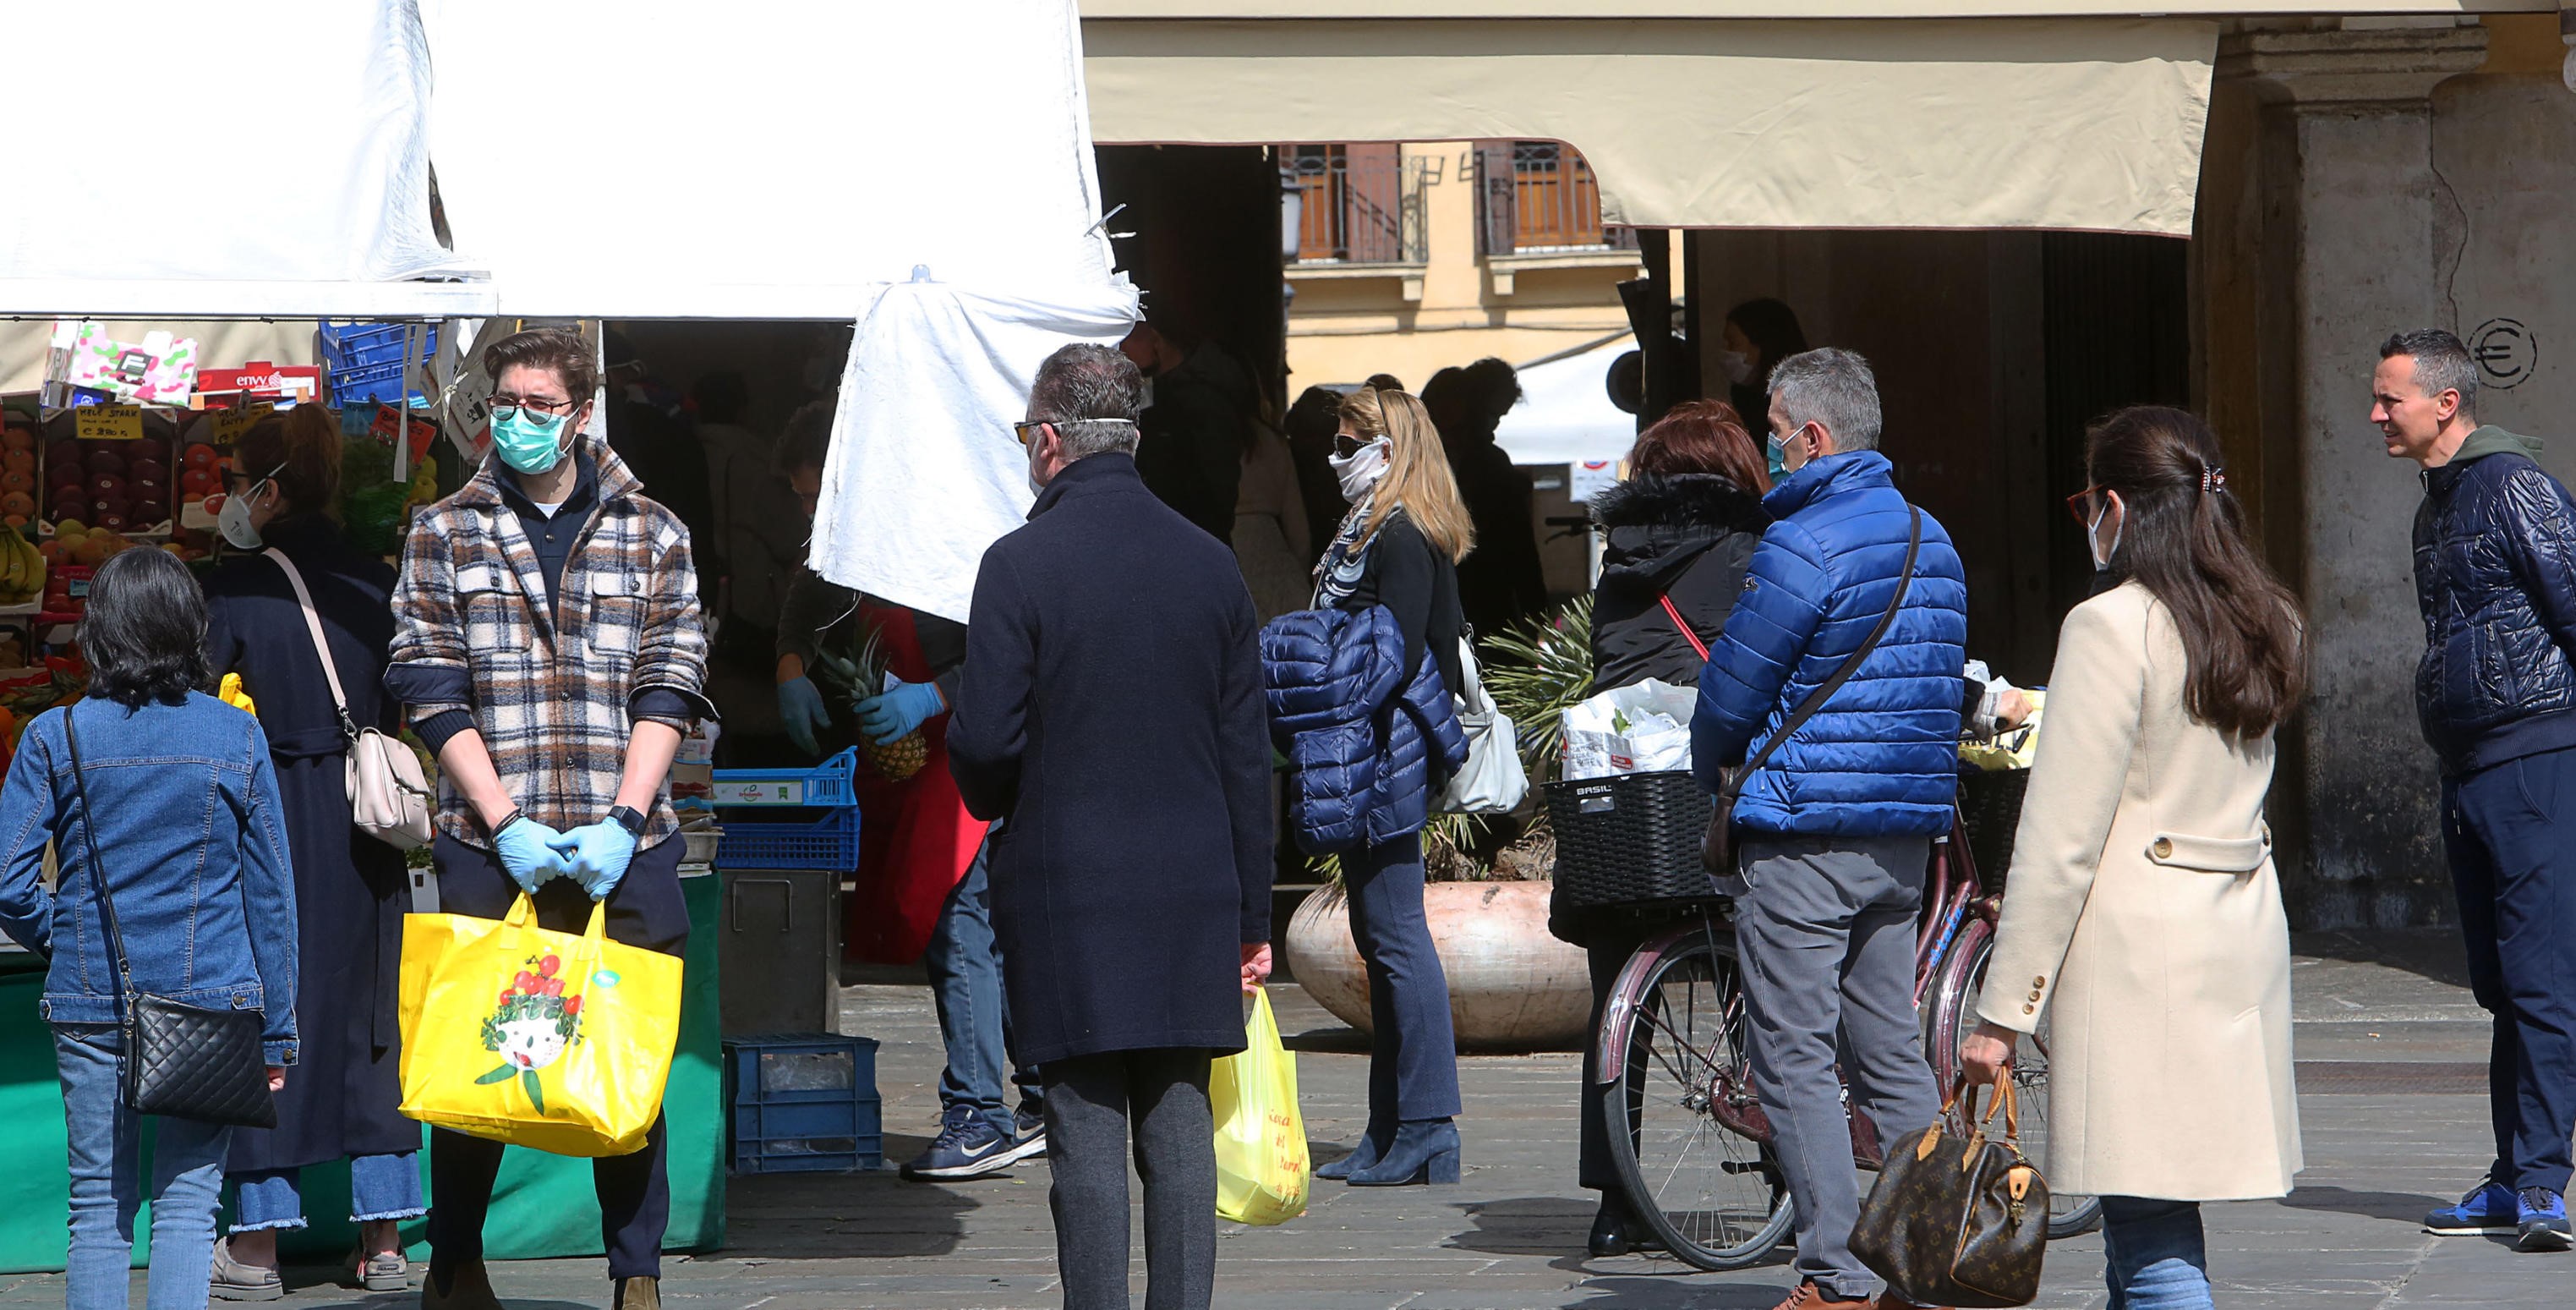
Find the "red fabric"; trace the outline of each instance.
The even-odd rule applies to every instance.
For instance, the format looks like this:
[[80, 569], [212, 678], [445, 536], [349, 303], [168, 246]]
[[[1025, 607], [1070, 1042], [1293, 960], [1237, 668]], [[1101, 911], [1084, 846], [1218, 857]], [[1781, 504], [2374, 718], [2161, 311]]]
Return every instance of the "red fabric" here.
[[[929, 761], [919, 773], [899, 784], [874, 778], [862, 762], [855, 787], [862, 816], [861, 856], [853, 893], [845, 900], [844, 951], [848, 960], [905, 966], [920, 958], [944, 902], [966, 873], [985, 836], [986, 826], [967, 813], [948, 768], [945, 741], [947, 717], [942, 714], [923, 726]], [[862, 602], [855, 621], [879, 626], [890, 671], [907, 682], [928, 682], [932, 675], [921, 653], [911, 610]]]

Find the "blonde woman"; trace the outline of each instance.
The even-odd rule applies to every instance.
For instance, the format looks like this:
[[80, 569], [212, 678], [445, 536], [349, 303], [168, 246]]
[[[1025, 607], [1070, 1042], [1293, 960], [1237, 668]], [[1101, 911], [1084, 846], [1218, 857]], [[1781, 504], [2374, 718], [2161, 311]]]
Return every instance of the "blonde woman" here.
[[2110, 1304], [2133, 1310], [2204, 1310], [2212, 1304], [2199, 1202], [2283, 1197], [2302, 1163], [2291, 1051], [2289, 938], [2264, 810], [2275, 761], [2274, 734], [2302, 697], [2306, 654], [2295, 602], [2250, 544], [2211, 429], [2183, 410], [2139, 406], [2110, 415], [2089, 436], [2087, 488], [2069, 501], [2090, 538], [2094, 562], [2119, 584], [2075, 608], [2064, 621], [2039, 753], [2018, 833], [1978, 1031], [1961, 1050], [1972, 1080], [1991, 1081], [2010, 1068], [2016, 1045], [2052, 1013], [2047, 1178], [2058, 1190], [2102, 1197]]
[[[1360, 612], [1382, 604], [1392, 613], [1403, 635], [1407, 670], [1431, 660], [1449, 689], [1462, 686], [1458, 644], [1464, 627], [1455, 566], [1472, 548], [1473, 534], [1438, 435], [1420, 401], [1407, 393], [1363, 387], [1342, 401], [1331, 463], [1351, 509], [1317, 567], [1316, 607]], [[1458, 1176], [1460, 1148], [1454, 1117], [1461, 1107], [1447, 987], [1425, 920], [1423, 858], [1419, 832], [1345, 855], [1342, 866], [1352, 931], [1368, 969], [1373, 1027], [1367, 1135], [1351, 1155], [1315, 1171], [1362, 1187], [1454, 1182]]]

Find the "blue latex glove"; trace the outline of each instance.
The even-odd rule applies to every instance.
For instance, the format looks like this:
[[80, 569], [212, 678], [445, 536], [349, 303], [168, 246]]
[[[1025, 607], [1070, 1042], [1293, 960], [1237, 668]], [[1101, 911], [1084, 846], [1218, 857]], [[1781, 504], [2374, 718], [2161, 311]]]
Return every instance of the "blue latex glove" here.
[[788, 736], [798, 748], [809, 755], [819, 755], [818, 733], [829, 728], [829, 713], [822, 693], [808, 677], [799, 676], [777, 684], [776, 691], [778, 707]]
[[574, 871], [559, 850], [565, 836], [547, 825], [529, 818], [522, 817], [505, 825], [494, 838], [494, 848], [506, 871], [527, 893], [534, 894], [542, 884], [556, 877], [571, 876]]
[[946, 710], [947, 706], [934, 683], [899, 683], [880, 695], [859, 700], [854, 706], [862, 731], [872, 740], [881, 745], [899, 740], [919, 728], [927, 719]]
[[606, 820], [556, 835], [549, 845], [568, 863], [568, 875], [580, 882], [594, 901], [603, 900], [619, 885], [637, 848], [637, 837], [613, 820]]

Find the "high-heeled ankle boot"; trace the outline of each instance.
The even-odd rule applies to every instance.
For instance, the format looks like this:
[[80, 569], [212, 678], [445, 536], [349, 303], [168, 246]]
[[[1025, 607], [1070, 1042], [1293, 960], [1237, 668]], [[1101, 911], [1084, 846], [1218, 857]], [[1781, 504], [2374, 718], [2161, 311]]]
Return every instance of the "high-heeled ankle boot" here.
[[1614, 1258], [1629, 1254], [1632, 1249], [1628, 1235], [1628, 1222], [1624, 1201], [1614, 1192], [1604, 1192], [1590, 1230], [1587, 1243], [1588, 1254], [1595, 1258]]
[[1383, 1131], [1372, 1125], [1352, 1151], [1340, 1159], [1313, 1169], [1313, 1177], [1336, 1181], [1346, 1180], [1354, 1171], [1370, 1168], [1382, 1158], [1397, 1133], [1392, 1126]]
[[1460, 1178], [1461, 1139], [1452, 1119], [1403, 1122], [1381, 1159], [1369, 1168], [1352, 1172], [1346, 1181], [1353, 1186], [1398, 1186], [1422, 1184], [1456, 1184]]

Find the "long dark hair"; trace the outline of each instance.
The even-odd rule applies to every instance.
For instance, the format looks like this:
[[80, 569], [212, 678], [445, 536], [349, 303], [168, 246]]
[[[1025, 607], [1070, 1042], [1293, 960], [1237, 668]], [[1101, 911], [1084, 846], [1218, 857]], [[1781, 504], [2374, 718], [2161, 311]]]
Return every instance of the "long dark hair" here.
[[1772, 370], [1782, 359], [1809, 350], [1809, 343], [1793, 310], [1779, 299], [1766, 297], [1743, 302], [1730, 309], [1726, 316], [1762, 353], [1754, 384], [1765, 386]]
[[2242, 509], [2226, 485], [2218, 438], [2198, 416], [2165, 406], [2132, 406], [2101, 419], [2088, 435], [2087, 465], [2094, 487], [2117, 492], [2125, 509], [2112, 569], [2146, 587], [2174, 617], [2189, 662], [2183, 703], [2190, 716], [2241, 742], [2275, 731], [2297, 705], [2306, 683], [2305, 639], [2296, 597], [2271, 574], [2246, 538]]
[[1654, 476], [1713, 474], [1724, 476], [1742, 490], [1760, 496], [1771, 487], [1762, 452], [1731, 404], [1712, 400], [1683, 401], [1639, 435], [1630, 455], [1631, 475]]
[[202, 589], [185, 564], [159, 549], [134, 549], [121, 552], [99, 565], [92, 579], [86, 607], [76, 630], [76, 641], [91, 670], [90, 693], [135, 709], [152, 702], [177, 703], [209, 680], [204, 645], [207, 619]]

